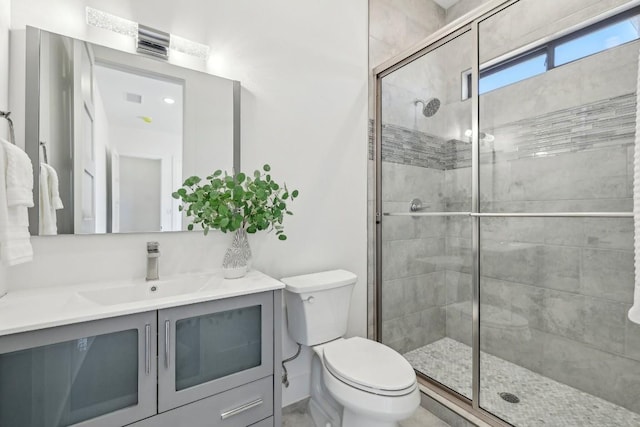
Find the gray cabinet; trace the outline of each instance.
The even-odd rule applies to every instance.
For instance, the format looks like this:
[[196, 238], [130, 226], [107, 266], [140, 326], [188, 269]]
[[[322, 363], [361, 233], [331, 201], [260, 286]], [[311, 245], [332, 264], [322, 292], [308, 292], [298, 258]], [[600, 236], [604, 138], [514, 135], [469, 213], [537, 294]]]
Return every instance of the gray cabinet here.
[[128, 425], [138, 427], [197, 427], [201, 426], [242, 427], [253, 425], [279, 425], [281, 400], [280, 371], [281, 326], [282, 320], [281, 291], [277, 290], [164, 309], [155, 311], [28, 332], [0, 337], [0, 427], [114, 427]]
[[269, 417], [269, 418], [262, 420], [254, 424], [252, 424], [248, 427], [273, 427], [275, 426], [274, 421], [274, 417]]
[[269, 292], [159, 310], [158, 319], [161, 329], [159, 344], [161, 351], [158, 379], [158, 405], [160, 413], [273, 374], [273, 335], [274, 327], [273, 304], [273, 293]]
[[156, 311], [121, 317], [0, 337], [0, 427], [59, 427], [71, 425], [97, 427], [123, 425], [156, 414]]

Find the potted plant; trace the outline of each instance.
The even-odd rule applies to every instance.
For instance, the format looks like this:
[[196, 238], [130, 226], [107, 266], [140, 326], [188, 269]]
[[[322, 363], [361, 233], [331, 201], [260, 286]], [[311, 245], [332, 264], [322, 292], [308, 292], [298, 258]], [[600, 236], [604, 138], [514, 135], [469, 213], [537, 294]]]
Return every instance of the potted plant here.
[[288, 191], [286, 184], [280, 185], [270, 175], [270, 165], [265, 164], [261, 171], [257, 169], [251, 177], [241, 173], [230, 175], [225, 171], [217, 170], [205, 179], [195, 176], [188, 178], [181, 187], [171, 195], [182, 201], [179, 210], [184, 212], [191, 220], [187, 230], [193, 230], [196, 225], [200, 226], [206, 236], [211, 229], [236, 233], [231, 247], [227, 250], [223, 263], [226, 278], [235, 278], [244, 276], [250, 266], [251, 252], [246, 233], [252, 234], [263, 230], [274, 231], [279, 240], [287, 240], [283, 224], [284, 216], [293, 214], [286, 206], [298, 196], [298, 190]]

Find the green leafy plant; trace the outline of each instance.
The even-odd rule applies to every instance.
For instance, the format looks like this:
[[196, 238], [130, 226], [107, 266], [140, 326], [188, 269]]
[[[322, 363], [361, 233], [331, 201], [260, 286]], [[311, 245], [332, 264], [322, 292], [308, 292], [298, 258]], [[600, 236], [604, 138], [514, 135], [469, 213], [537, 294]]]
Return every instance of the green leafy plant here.
[[202, 227], [205, 235], [212, 229], [218, 229], [225, 233], [243, 228], [249, 233], [255, 233], [260, 230], [275, 230], [279, 240], [286, 240], [288, 236], [284, 234], [283, 220], [285, 215], [294, 215], [287, 207], [287, 203], [294, 200], [299, 194], [298, 190], [288, 191], [286, 184], [281, 185], [274, 181], [269, 173], [272, 168], [266, 163], [261, 170], [256, 170], [252, 177], [241, 173], [230, 175], [225, 171], [217, 170], [211, 175], [203, 179], [197, 176], [193, 176], [184, 181], [184, 185], [171, 195], [176, 199], [180, 199], [182, 203], [178, 210], [186, 212], [193, 222], [187, 226], [191, 231], [197, 223]]

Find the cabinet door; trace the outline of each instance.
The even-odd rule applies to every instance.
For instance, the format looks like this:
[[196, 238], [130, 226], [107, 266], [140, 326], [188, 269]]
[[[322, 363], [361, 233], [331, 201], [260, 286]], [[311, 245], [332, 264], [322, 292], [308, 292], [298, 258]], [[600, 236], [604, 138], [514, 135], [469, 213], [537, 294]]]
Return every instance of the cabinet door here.
[[159, 333], [159, 343], [158, 400], [159, 413], [273, 374], [273, 292], [259, 294], [250, 295], [167, 309], [158, 311]]
[[157, 329], [156, 312], [151, 312], [0, 337], [0, 427], [59, 427], [73, 425], [87, 427], [102, 427], [128, 424], [156, 413], [156, 356], [155, 336]]

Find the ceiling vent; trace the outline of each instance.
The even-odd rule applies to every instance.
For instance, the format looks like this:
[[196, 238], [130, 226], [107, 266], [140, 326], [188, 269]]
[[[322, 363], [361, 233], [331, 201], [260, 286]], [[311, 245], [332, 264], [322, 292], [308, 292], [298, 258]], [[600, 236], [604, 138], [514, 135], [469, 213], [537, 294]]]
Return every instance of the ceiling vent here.
[[137, 52], [161, 58], [166, 60], [169, 56], [170, 38], [170, 34], [144, 25], [139, 24], [138, 29]]
[[142, 96], [138, 94], [130, 93], [126, 93], [125, 96], [126, 97], [126, 101], [134, 103], [141, 104], [142, 102]]

